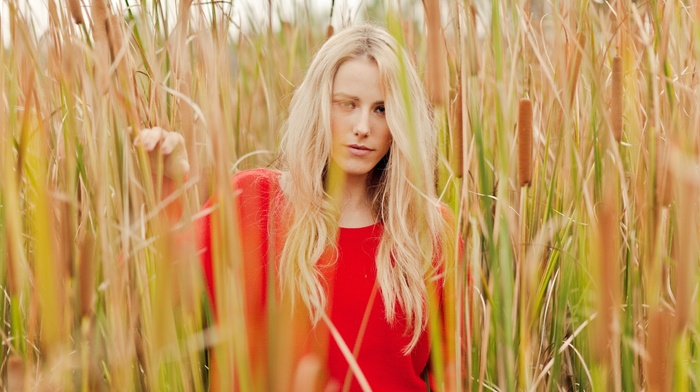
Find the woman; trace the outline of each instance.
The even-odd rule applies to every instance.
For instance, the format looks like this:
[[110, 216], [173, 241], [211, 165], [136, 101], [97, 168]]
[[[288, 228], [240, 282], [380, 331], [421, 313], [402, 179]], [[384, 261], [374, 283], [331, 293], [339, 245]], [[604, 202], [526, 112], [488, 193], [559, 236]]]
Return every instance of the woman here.
[[[436, 134], [422, 84], [405, 51], [388, 32], [373, 25], [349, 27], [334, 35], [320, 48], [292, 99], [275, 170], [259, 169], [240, 172], [232, 178], [238, 206], [245, 288], [245, 312], [253, 375], [269, 371], [270, 307], [273, 302], [277, 312], [291, 314], [287, 327], [293, 330], [287, 343], [293, 363], [312, 357], [323, 363], [319, 385], [348, 386], [354, 391], [367, 384], [375, 391], [426, 391], [424, 372], [428, 365], [430, 348], [427, 332], [428, 298], [440, 298], [440, 272], [444, 270], [441, 254], [448, 254], [452, 236], [449, 218], [435, 196]], [[217, 256], [212, 251], [225, 240], [218, 229], [223, 214], [215, 212], [198, 221], [204, 269], [210, 295], [216, 306], [227, 295], [216, 272]], [[149, 138], [174, 139], [168, 132], [152, 131], [136, 140], [153, 149], [157, 143], [143, 143]], [[359, 370], [349, 370], [348, 351], [352, 351]], [[220, 201], [212, 199], [205, 208], [216, 206]], [[268, 291], [269, 284], [275, 284], [275, 291]], [[278, 378], [290, 380], [290, 373]], [[270, 299], [268, 292], [278, 293]]]

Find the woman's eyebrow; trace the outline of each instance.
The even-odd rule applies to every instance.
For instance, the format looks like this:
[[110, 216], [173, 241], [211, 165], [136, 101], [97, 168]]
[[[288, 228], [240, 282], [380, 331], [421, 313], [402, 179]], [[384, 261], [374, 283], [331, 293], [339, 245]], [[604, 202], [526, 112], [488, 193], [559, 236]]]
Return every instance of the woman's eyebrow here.
[[333, 94], [333, 98], [339, 98], [355, 100], [360, 100], [359, 97], [348, 94], [341, 92], [337, 93], [335, 93]]
[[[333, 99], [348, 99], [356, 101], [360, 101], [359, 97], [348, 94], [346, 93], [341, 92], [337, 93], [334, 93], [332, 96]], [[371, 105], [383, 105], [385, 101], [381, 100], [375, 102]]]

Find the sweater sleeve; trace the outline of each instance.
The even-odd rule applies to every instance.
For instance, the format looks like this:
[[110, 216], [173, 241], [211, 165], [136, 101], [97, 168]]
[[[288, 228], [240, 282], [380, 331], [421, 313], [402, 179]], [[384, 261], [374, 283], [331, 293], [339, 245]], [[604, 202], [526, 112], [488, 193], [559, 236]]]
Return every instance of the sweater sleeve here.
[[[277, 173], [267, 169], [253, 169], [237, 173], [231, 180], [231, 193], [230, 208], [224, 208], [220, 192], [211, 197], [203, 207], [204, 214], [195, 224], [197, 234], [199, 254], [208, 294], [215, 313], [217, 306], [215, 278], [215, 257], [221, 257], [218, 266], [233, 266], [237, 262], [243, 262], [243, 268], [247, 308], [259, 308], [265, 303], [268, 237], [267, 232], [269, 206], [271, 202], [272, 189], [277, 182]], [[228, 255], [215, 256], [218, 243], [230, 245]], [[238, 222], [226, 230], [229, 237], [217, 236], [225, 222]], [[223, 219], [225, 210], [235, 211], [227, 219]], [[238, 255], [242, 260], [229, 260]]]

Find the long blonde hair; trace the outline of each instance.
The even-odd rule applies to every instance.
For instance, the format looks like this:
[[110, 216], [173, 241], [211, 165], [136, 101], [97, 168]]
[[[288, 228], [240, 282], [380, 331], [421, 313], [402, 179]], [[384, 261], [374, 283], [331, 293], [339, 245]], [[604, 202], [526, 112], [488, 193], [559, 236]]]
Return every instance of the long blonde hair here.
[[384, 228], [376, 259], [377, 279], [389, 322], [396, 320], [396, 303], [403, 309], [412, 338], [404, 352], [410, 352], [415, 346], [427, 322], [426, 301], [426, 281], [436, 276], [436, 262], [440, 256], [440, 243], [447, 238], [447, 226], [439, 208], [434, 187], [436, 156], [436, 132], [422, 84], [406, 53], [387, 31], [371, 24], [346, 28], [330, 38], [320, 49], [310, 65], [305, 78], [293, 95], [281, 145], [279, 159], [284, 191], [291, 214], [291, 222], [280, 260], [280, 279], [284, 292], [301, 298], [308, 309], [313, 321], [317, 322], [326, 308], [327, 297], [318, 261], [329, 248], [334, 249], [338, 227], [338, 212], [328, 194], [326, 180], [332, 145], [330, 122], [332, 86], [338, 68], [347, 60], [366, 57], [377, 63], [385, 94], [386, 119], [392, 135], [392, 142], [389, 152], [368, 177], [372, 211]]

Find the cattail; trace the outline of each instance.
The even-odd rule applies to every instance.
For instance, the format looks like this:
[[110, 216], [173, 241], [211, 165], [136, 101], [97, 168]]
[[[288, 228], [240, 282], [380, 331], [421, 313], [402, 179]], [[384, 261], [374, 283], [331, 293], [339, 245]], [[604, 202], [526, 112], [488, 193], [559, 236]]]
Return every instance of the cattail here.
[[332, 24], [330, 24], [327, 26], [326, 33], [326, 39], [329, 39], [334, 33], [334, 28]]
[[[468, 72], [473, 76], [478, 74], [480, 67], [479, 50], [473, 45], [467, 45], [468, 63]], [[479, 20], [478, 12], [476, 6], [472, 3], [469, 7], [468, 18], [468, 22], [466, 23], [468, 36], [476, 36], [478, 31], [477, 26], [477, 20]]]
[[121, 18], [117, 15], [109, 15], [106, 20], [106, 27], [107, 35], [111, 57], [114, 60], [121, 49], [123, 44], [122, 32], [119, 25]]
[[611, 115], [611, 122], [613, 135], [618, 143], [621, 140], [623, 124], [623, 99], [622, 60], [620, 56], [616, 56], [613, 60], [612, 71], [612, 86], [611, 107], [610, 111]]
[[19, 355], [13, 354], [15, 355], [11, 355], [7, 363], [7, 392], [20, 392], [24, 391], [25, 368], [23, 359]]
[[692, 302], [693, 291], [695, 286], [695, 273], [697, 258], [695, 251], [698, 237], [696, 221], [697, 187], [686, 177], [679, 185], [677, 223], [678, 234], [675, 245], [677, 250], [676, 267], [676, 312], [678, 331], [682, 332], [687, 326], [691, 318], [692, 307], [695, 306]]
[[532, 110], [532, 103], [530, 99], [524, 98], [520, 100], [518, 110], [518, 122], [517, 126], [518, 138], [518, 180], [520, 187], [531, 184], [532, 174], [532, 145], [533, 141], [532, 128], [533, 115]]
[[457, 95], [452, 112], [452, 127], [451, 125], [452, 133], [452, 168], [457, 178], [463, 178], [463, 123], [462, 100], [462, 83], [459, 81], [457, 89]]
[[105, 4], [105, 0], [93, 0], [92, 3], [93, 34], [96, 42], [107, 42], [108, 38], [107, 31], [107, 5]]
[[579, 32], [577, 35], [578, 46], [575, 53], [574, 57], [573, 64], [570, 68], [571, 82], [571, 87], [570, 91], [569, 104], [573, 104], [574, 99], [582, 60], [584, 47], [585, 47], [586, 37], [583, 32]]
[[92, 0], [91, 4], [92, 16], [92, 31], [94, 39], [95, 67], [95, 79], [94, 83], [100, 94], [104, 94], [110, 86], [108, 69], [109, 65], [110, 49], [107, 28], [107, 6], [104, 0]]
[[78, 281], [80, 308], [80, 313], [82, 317], [90, 317], [93, 312], [94, 284], [95, 280], [95, 274], [94, 246], [95, 240], [91, 232], [86, 229], [83, 233], [82, 237], [79, 241], [79, 252]]
[[609, 363], [617, 341], [616, 335], [618, 319], [617, 315], [619, 304], [619, 265], [618, 257], [619, 249], [618, 232], [620, 224], [613, 194], [609, 187], [615, 185], [611, 181], [607, 181], [608, 188], [597, 214], [598, 222], [598, 276], [597, 280], [598, 294], [598, 316], [596, 320], [597, 326], [594, 330], [593, 353], [597, 360], [604, 363]]
[[414, 31], [412, 26], [410, 22], [405, 19], [402, 23], [402, 30], [406, 49], [409, 55], [411, 61], [414, 66], [417, 64], [416, 57], [414, 39]]
[[655, 191], [656, 201], [656, 205], [666, 206], [670, 205], [672, 198], [672, 183], [671, 172], [669, 162], [669, 149], [667, 143], [659, 137], [657, 137], [656, 148], [656, 164], [655, 183], [656, 187]]
[[428, 95], [433, 105], [438, 106], [444, 104], [447, 93], [446, 62], [445, 43], [442, 34], [440, 7], [439, 1], [423, 1], [427, 23], [427, 39], [428, 55], [426, 67], [426, 73], [427, 77], [426, 84]]
[[321, 363], [317, 355], [313, 354], [308, 354], [302, 357], [297, 366], [294, 377], [294, 381], [292, 391], [297, 392], [316, 390], [319, 377], [322, 368]]
[[647, 351], [649, 353], [647, 363], [647, 376], [649, 392], [659, 392], [670, 391], [670, 384], [673, 367], [671, 348], [673, 332], [673, 315], [663, 307], [660, 307], [651, 313], [648, 326]]
[[84, 20], [81, 7], [80, 4], [80, 0], [68, 0], [68, 6], [70, 13], [73, 18], [75, 23], [79, 25], [83, 24]]

